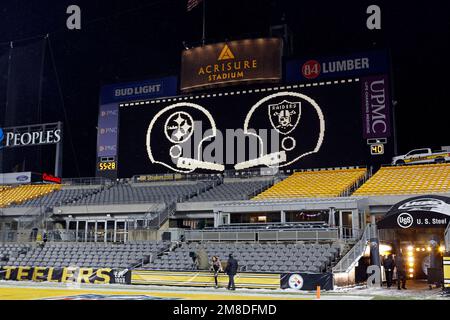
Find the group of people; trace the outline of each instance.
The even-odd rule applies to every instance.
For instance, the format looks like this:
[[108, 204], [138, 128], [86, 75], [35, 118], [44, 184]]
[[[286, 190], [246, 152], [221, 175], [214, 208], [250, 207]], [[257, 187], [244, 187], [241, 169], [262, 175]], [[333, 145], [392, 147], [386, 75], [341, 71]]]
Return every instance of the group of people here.
[[406, 270], [406, 262], [401, 252], [400, 252], [394, 256], [390, 253], [387, 258], [383, 262], [386, 278], [387, 288], [390, 288], [392, 286], [393, 280], [394, 269], [396, 269], [397, 280], [397, 284], [398, 290], [402, 289], [406, 290], [406, 279], [407, 275]]
[[238, 261], [234, 258], [232, 254], [229, 254], [228, 260], [225, 269], [224, 269], [220, 260], [218, 256], [213, 256], [209, 262], [205, 249], [200, 249], [197, 253], [191, 252], [190, 256], [193, 260], [193, 268], [199, 270], [209, 270], [213, 271], [215, 284], [215, 288], [218, 288], [218, 277], [220, 272], [223, 272], [228, 275], [229, 280], [227, 288], [229, 290], [235, 290], [235, 285], [234, 278], [237, 273], [238, 269]]

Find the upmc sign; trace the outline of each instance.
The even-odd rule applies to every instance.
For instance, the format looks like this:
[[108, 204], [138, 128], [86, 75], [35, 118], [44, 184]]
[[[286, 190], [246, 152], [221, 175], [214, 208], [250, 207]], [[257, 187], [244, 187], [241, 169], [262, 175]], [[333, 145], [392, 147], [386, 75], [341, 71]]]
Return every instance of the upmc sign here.
[[186, 50], [182, 52], [181, 81], [180, 89], [184, 91], [228, 85], [227, 84], [278, 81], [281, 79], [281, 73], [282, 41], [278, 38], [262, 38], [260, 39], [250, 39], [207, 45]]
[[316, 58], [314, 57], [305, 59], [291, 60], [286, 63], [286, 82], [298, 82], [312, 80], [317, 80], [348, 77], [356, 77], [373, 74], [384, 74], [389, 73], [389, 58], [386, 51], [373, 51], [363, 53], [353, 54], [345, 56], [341, 56]]
[[363, 133], [363, 138], [385, 138], [389, 137], [391, 133], [390, 130], [391, 125], [390, 122], [390, 102], [388, 78], [386, 75], [366, 77], [361, 79], [362, 101]]
[[61, 142], [62, 138], [61, 123], [49, 123], [51, 124], [34, 125], [30, 126], [14, 127], [0, 129], [0, 148], [31, 146], [54, 144]]

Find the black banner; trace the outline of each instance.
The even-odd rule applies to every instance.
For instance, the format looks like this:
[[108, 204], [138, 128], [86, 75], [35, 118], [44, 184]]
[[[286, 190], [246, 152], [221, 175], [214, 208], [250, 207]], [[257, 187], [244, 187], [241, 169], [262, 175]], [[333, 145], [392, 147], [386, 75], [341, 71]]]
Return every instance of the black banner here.
[[280, 285], [281, 289], [292, 289], [309, 291], [316, 290], [317, 286], [320, 286], [321, 290], [333, 290], [333, 277], [332, 273], [324, 273], [320, 274], [312, 273], [284, 273], [280, 275]]
[[17, 266], [4, 266], [0, 268], [0, 280], [29, 281], [41, 282], [78, 283], [103, 284], [111, 284], [116, 283], [127, 284], [131, 284], [131, 273], [128, 269], [122, 270], [116, 270], [109, 268], [95, 268], [61, 267], [57, 268], [51, 267], [39, 267]]
[[396, 204], [388, 211], [383, 219], [377, 224], [378, 228], [400, 228], [404, 229], [413, 228], [444, 228], [450, 223], [450, 198], [442, 196], [430, 195], [423, 195], [404, 200]]

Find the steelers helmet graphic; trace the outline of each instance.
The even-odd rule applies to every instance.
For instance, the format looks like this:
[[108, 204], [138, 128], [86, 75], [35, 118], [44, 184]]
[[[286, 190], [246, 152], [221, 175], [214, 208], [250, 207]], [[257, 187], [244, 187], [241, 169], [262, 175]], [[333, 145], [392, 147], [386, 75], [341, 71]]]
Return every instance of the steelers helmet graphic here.
[[[152, 163], [159, 164], [177, 172], [184, 173], [190, 173], [197, 169], [216, 171], [223, 171], [225, 167], [221, 164], [201, 160], [203, 143], [216, 137], [217, 131], [215, 122], [208, 110], [197, 104], [186, 102], [180, 102], [166, 107], [159, 111], [151, 120], [147, 131], [146, 140], [147, 153], [149, 158]], [[161, 148], [161, 145], [169, 145], [168, 149]], [[161, 143], [162, 140], [166, 140], [167, 144]], [[152, 148], [152, 146], [158, 146], [158, 148]]]
[[[259, 144], [259, 149], [257, 157], [235, 164], [235, 170], [241, 170], [261, 166], [277, 168], [288, 166], [295, 163], [304, 157], [310, 155], [319, 151], [323, 143], [325, 135], [325, 121], [323, 113], [316, 101], [310, 97], [300, 93], [295, 92], [283, 91], [265, 97], [258, 101], [250, 110], [245, 118], [243, 130], [245, 135], [256, 137]], [[265, 128], [270, 128], [275, 131], [279, 136], [279, 143], [275, 151], [268, 152], [268, 148], [262, 137], [257, 133]]]

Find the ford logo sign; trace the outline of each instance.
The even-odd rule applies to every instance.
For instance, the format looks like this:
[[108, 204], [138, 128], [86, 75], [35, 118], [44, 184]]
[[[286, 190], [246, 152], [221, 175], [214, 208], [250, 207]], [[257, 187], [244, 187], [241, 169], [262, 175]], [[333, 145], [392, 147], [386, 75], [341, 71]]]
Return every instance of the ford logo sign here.
[[25, 175], [21, 175], [21, 176], [16, 177], [16, 180], [20, 182], [28, 181], [29, 179], [29, 177]]

